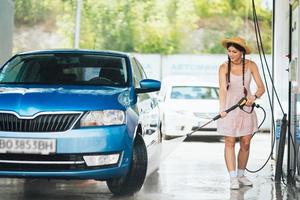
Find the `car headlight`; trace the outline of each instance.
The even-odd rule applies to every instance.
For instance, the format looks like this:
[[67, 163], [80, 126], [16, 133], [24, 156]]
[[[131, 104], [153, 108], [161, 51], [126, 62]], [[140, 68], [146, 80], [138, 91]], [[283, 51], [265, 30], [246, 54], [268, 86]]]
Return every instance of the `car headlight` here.
[[190, 112], [185, 110], [174, 110], [174, 112], [178, 113], [176, 114], [185, 115], [190, 115]]
[[191, 112], [190, 111], [179, 109], [181, 110], [177, 109], [171, 108], [173, 109], [168, 109], [167, 113], [168, 112], [169, 112], [173, 114], [186, 116], [190, 116], [191, 114]]
[[218, 113], [207, 113], [195, 112], [193, 113], [195, 117], [205, 119], [211, 119], [218, 115]]
[[102, 111], [91, 111], [85, 114], [82, 118], [80, 122], [81, 127], [92, 126], [96, 126], [113, 125], [117, 125], [124, 124], [125, 122], [125, 115], [124, 111], [120, 110], [104, 110]]

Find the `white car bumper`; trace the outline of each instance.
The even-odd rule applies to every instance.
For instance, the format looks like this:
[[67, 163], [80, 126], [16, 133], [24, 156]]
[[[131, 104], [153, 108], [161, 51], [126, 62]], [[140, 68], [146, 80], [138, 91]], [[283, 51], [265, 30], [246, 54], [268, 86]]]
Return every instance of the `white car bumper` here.
[[[207, 119], [192, 117], [180, 115], [165, 115], [163, 119], [162, 130], [163, 134], [167, 136], [180, 136], [185, 135], [199, 128], [212, 119]], [[192, 134], [194, 135], [217, 135], [216, 130], [217, 126], [216, 121], [212, 121], [212, 122], [208, 124], [204, 127]]]

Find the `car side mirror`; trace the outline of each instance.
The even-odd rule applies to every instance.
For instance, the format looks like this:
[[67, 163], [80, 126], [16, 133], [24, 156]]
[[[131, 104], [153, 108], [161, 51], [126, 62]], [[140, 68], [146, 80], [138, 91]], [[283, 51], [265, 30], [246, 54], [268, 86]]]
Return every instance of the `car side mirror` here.
[[144, 79], [139, 82], [140, 86], [140, 88], [135, 88], [135, 90], [137, 94], [142, 93], [146, 93], [150, 92], [159, 91], [161, 86], [161, 82], [156, 80], [150, 79]]

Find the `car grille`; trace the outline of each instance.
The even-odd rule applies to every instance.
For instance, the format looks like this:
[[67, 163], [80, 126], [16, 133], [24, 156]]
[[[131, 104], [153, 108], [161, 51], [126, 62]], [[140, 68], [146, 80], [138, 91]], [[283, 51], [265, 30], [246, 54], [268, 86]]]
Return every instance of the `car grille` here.
[[[88, 167], [85, 162], [83, 158], [84, 154], [58, 154], [48, 155], [26, 154], [0, 154], [0, 171], [34, 171], [38, 172], [42, 171], [53, 172], [69, 170], [76, 170], [95, 169], [99, 169], [112, 167], [116, 167], [117, 164], [112, 165], [98, 166]], [[90, 155], [92, 154], [87, 154]]]
[[22, 119], [18, 118], [15, 114], [9, 113], [0, 113], [0, 131], [23, 132], [62, 132], [67, 130], [71, 128], [78, 119], [80, 117], [81, 113], [59, 113], [43, 114], [39, 115], [32, 119]]

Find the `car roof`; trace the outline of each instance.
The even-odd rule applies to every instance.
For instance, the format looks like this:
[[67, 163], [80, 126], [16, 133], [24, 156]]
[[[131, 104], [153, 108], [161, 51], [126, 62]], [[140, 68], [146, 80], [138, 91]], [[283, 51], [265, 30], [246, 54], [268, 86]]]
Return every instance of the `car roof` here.
[[162, 79], [162, 84], [168, 86], [166, 85], [173, 86], [192, 86], [190, 85], [197, 86], [203, 86], [218, 87], [217, 81], [212, 81], [204, 80], [200, 78], [195, 76], [179, 75], [171, 75], [173, 76], [168, 76]]
[[40, 50], [24, 52], [19, 53], [16, 55], [30, 55], [47, 54], [51, 54], [49, 53], [56, 54], [65, 54], [63, 53], [70, 54], [88, 54], [103, 55], [118, 56], [127, 57], [131, 57], [130, 53], [117, 51], [103, 50], [94, 50], [76, 49], [50, 49], [48, 50]]

